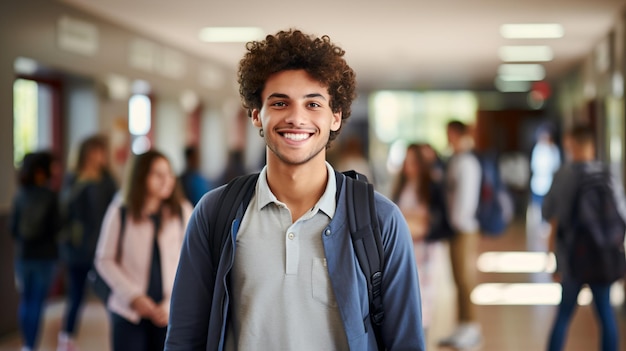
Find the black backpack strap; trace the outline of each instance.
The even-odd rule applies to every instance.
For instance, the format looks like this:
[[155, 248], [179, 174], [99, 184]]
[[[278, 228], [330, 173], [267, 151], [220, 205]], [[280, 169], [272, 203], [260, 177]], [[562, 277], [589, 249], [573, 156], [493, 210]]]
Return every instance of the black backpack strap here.
[[117, 246], [116, 258], [116, 262], [120, 262], [121, 256], [123, 245], [122, 246], [123, 239], [125, 232], [126, 220], [127, 210], [125, 206], [122, 206], [119, 208], [120, 212], [120, 228]]
[[252, 197], [259, 174], [255, 173], [234, 178], [226, 186], [220, 195], [217, 209], [210, 218], [209, 228], [211, 228], [211, 234], [209, 238], [211, 257], [214, 273], [217, 271], [222, 250], [229, 236], [232, 223], [236, 216], [240, 203], [246, 208]]
[[[385, 350], [381, 334], [381, 328], [384, 317], [384, 312], [382, 296], [382, 274], [384, 263], [384, 253], [381, 234], [376, 210], [373, 185], [360, 179], [367, 179], [354, 171], [344, 172], [346, 180], [346, 195], [348, 215], [348, 223], [354, 249], [361, 269], [367, 280], [370, 305], [370, 316], [379, 350]], [[339, 193], [342, 175], [336, 172], [338, 187], [337, 195]]]

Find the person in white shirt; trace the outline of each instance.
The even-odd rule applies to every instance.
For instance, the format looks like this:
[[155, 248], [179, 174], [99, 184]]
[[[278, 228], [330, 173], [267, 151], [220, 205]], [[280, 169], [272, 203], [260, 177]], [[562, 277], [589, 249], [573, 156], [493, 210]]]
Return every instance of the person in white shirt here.
[[482, 344], [482, 337], [480, 327], [476, 319], [475, 307], [470, 300], [470, 294], [476, 284], [476, 263], [480, 229], [476, 216], [479, 200], [480, 191], [481, 171], [480, 163], [472, 151], [474, 143], [468, 127], [460, 121], [450, 121], [447, 126], [447, 134], [449, 143], [453, 151], [453, 155], [449, 162], [446, 170], [445, 181], [447, 199], [448, 217], [455, 234], [450, 241], [450, 257], [454, 281], [457, 289], [458, 325], [452, 334], [438, 342], [442, 346], [451, 346], [458, 349], [472, 349]]

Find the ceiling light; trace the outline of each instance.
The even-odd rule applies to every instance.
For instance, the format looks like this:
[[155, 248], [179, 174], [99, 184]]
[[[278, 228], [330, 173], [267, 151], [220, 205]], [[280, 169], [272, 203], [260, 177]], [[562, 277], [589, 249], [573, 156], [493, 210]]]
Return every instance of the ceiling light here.
[[31, 75], [36, 73], [39, 67], [38, 62], [30, 58], [22, 57], [17, 57], [14, 62], [14, 69], [16, 73], [20, 74]]
[[503, 46], [499, 48], [499, 56], [503, 62], [545, 62], [553, 60], [553, 54], [552, 49], [548, 46]]
[[531, 87], [531, 83], [528, 81], [505, 81], [498, 77], [497, 76], [494, 83], [497, 90], [504, 93], [521, 92], [526, 92], [530, 91]]
[[564, 28], [559, 24], [505, 24], [500, 27], [500, 32], [503, 37], [509, 39], [541, 39], [560, 38], [564, 36]]
[[503, 64], [499, 66], [498, 73], [499, 78], [504, 81], [539, 81], [545, 79], [545, 70], [543, 66], [539, 64]]
[[199, 36], [200, 40], [207, 42], [220, 42], [224, 43], [229, 42], [235, 43], [236, 42], [247, 42], [262, 39], [265, 34], [261, 28], [255, 27], [205, 27], [200, 31]]

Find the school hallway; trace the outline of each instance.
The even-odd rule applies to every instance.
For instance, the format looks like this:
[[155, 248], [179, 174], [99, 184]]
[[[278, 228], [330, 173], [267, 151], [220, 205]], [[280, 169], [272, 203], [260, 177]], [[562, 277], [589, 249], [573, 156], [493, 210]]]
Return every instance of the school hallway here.
[[[479, 285], [474, 291], [472, 298], [477, 305], [479, 319], [484, 333], [483, 351], [539, 351], [544, 350], [560, 294], [560, 287], [551, 283], [549, 273], [527, 273], [531, 271], [543, 269], [545, 262], [542, 252], [544, 245], [538, 230], [526, 230], [526, 222], [518, 219], [501, 238], [482, 238], [481, 251], [477, 264], [480, 270]], [[436, 346], [436, 341], [452, 331], [455, 312], [454, 292], [447, 253], [445, 244], [437, 259], [437, 270], [436, 299], [432, 324], [428, 331], [428, 350], [447, 350]], [[109, 326], [106, 312], [98, 300], [91, 298], [84, 311], [78, 342], [80, 349], [84, 351], [109, 351]], [[598, 331], [587, 291], [578, 296], [580, 305], [571, 324], [565, 351], [593, 351], [598, 349]], [[52, 300], [46, 309], [40, 351], [54, 351], [64, 305], [62, 301]], [[620, 327], [621, 349], [626, 351], [626, 316], [622, 311], [623, 291], [620, 284], [615, 284], [612, 296]], [[19, 336], [14, 335], [0, 340], [0, 351], [20, 350]], [[532, 212], [528, 227], [533, 228]]]

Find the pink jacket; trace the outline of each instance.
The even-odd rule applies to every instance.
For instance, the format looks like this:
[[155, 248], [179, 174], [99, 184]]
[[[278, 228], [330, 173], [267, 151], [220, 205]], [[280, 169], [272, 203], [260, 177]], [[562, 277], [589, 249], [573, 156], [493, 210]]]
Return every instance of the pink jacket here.
[[[127, 212], [120, 259], [117, 263], [116, 258], [120, 228], [120, 201], [117, 197], [110, 205], [104, 217], [95, 257], [95, 267], [113, 290], [107, 304], [107, 308], [134, 323], [139, 323], [141, 316], [130, 307], [131, 302], [136, 298], [146, 293], [148, 284], [153, 244], [154, 229], [153, 222], [148, 219], [136, 222]], [[182, 211], [182, 219], [176, 214], [164, 213], [158, 240], [161, 258], [161, 263], [163, 290], [163, 300], [160, 305], [169, 313], [171, 293], [187, 224], [193, 209], [190, 203], [184, 201]]]

